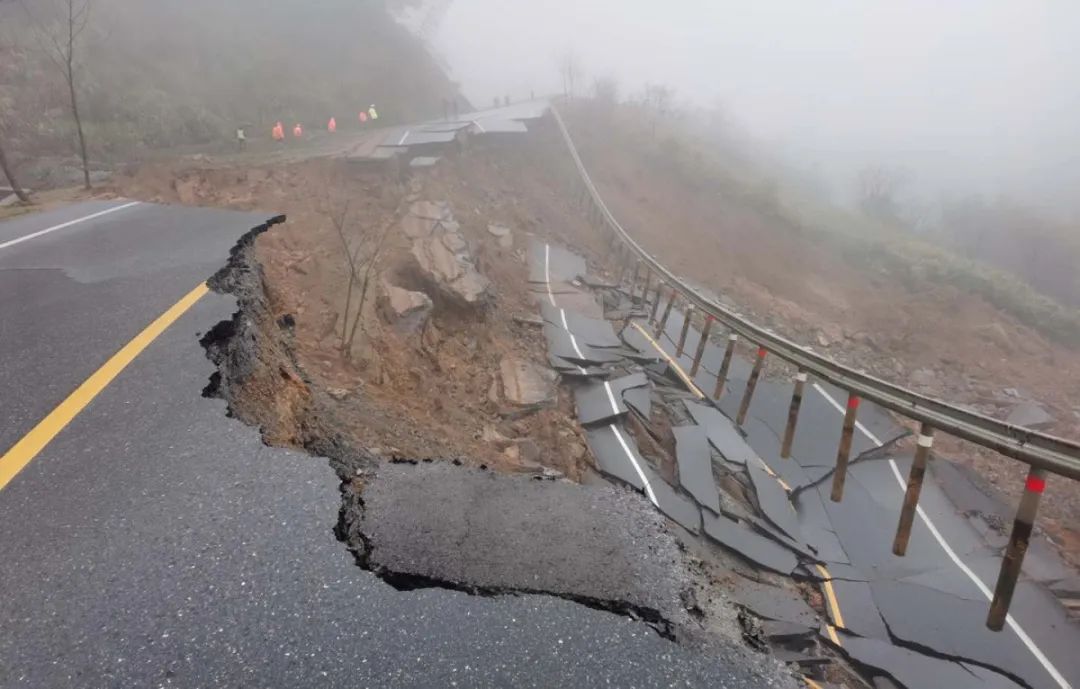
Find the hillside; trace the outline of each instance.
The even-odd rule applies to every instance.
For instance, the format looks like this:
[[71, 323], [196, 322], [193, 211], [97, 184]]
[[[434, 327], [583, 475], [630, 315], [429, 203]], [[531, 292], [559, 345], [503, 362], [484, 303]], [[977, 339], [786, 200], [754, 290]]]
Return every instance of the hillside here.
[[[311, 3], [269, 3], [247, 0], [224, 3], [200, 0], [177, 3], [149, 3], [136, 0], [93, 0], [90, 22], [82, 37], [79, 94], [91, 158], [97, 168], [137, 159], [161, 148], [202, 146], [210, 148], [232, 146], [236, 126], [246, 123], [255, 137], [267, 134], [272, 123], [279, 120], [320, 129], [333, 114], [344, 127], [358, 126], [356, 112], [377, 103], [383, 122], [411, 121], [440, 112], [442, 99], [458, 92], [420, 42], [392, 19], [386, 3], [380, 1], [323, 0]], [[66, 178], [46, 179], [47, 174], [75, 152], [73, 127], [63, 76], [46, 54], [41, 33], [50, 29], [47, 11], [58, 7], [50, 1], [34, 4], [32, 15], [16, 2], [0, 2], [0, 121], [7, 150], [28, 185], [63, 184]]]

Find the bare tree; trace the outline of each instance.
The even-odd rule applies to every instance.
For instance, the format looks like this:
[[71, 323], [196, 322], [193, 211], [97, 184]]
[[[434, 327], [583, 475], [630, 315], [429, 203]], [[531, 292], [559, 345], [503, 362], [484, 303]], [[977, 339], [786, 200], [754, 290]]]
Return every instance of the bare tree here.
[[642, 101], [645, 108], [652, 113], [651, 121], [652, 133], [655, 137], [656, 127], [658, 120], [667, 116], [671, 107], [671, 101], [673, 97], [673, 90], [665, 85], [648, 83], [645, 87]]
[[16, 179], [7, 159], [2, 143], [0, 143], [0, 167], [18, 199], [24, 203], [31, 203], [29, 195], [21, 188]]
[[619, 85], [616, 79], [609, 75], [596, 78], [593, 82], [593, 96], [597, 103], [607, 109], [615, 106], [619, 101]]
[[581, 78], [581, 71], [580, 61], [576, 53], [573, 49], [569, 49], [558, 59], [558, 67], [563, 86], [564, 96], [568, 99], [573, 99], [575, 96], [576, 85], [577, 80]]
[[901, 220], [897, 195], [906, 180], [905, 174], [900, 170], [880, 165], [873, 165], [861, 169], [857, 179], [857, 198], [859, 206], [866, 215], [885, 221], [894, 223]]
[[78, 40], [89, 23], [92, 0], [57, 0], [61, 3], [57, 18], [47, 18], [48, 24], [42, 23], [27, 7], [25, 0], [19, 0], [20, 4], [29, 17], [47, 54], [62, 73], [68, 88], [72, 113], [77, 133], [82, 164], [85, 190], [91, 189], [87, 149], [85, 137], [78, 106], [77, 88], [78, 64], [76, 55]]

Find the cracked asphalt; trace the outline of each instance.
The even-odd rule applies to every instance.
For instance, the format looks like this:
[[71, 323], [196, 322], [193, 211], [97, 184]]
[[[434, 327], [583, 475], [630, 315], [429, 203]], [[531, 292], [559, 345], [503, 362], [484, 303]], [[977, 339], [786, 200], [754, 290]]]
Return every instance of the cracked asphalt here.
[[[550, 596], [526, 595], [479, 597], [441, 588], [399, 592], [355, 565], [352, 555], [332, 534], [340, 502], [337, 478], [324, 459], [262, 446], [257, 431], [225, 416], [225, 402], [200, 397], [213, 368], [199, 344], [199, 336], [236, 309], [232, 298], [208, 293], [147, 347], [0, 492], [0, 580], [5, 583], [0, 605], [0, 687], [256, 686], [263, 687], [593, 686], [648, 687], [693, 686], [740, 688], [769, 686], [769, 679], [743, 668], [735, 655], [698, 653], [665, 640], [646, 624]], [[143, 204], [0, 249], [0, 409], [0, 447], [5, 451], [146, 324], [225, 263], [228, 250], [242, 234], [268, 217]], [[66, 222], [120, 202], [95, 202], [0, 223], [0, 244]]]

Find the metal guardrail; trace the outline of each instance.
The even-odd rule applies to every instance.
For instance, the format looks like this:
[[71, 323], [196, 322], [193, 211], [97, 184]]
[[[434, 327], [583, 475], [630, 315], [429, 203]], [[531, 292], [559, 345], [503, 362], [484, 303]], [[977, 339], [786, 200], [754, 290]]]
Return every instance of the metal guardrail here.
[[[1045, 486], [1045, 472], [1080, 481], [1080, 443], [1030, 429], [1016, 426], [914, 391], [842, 365], [755, 324], [698, 291], [667, 268], [633, 239], [606, 205], [586, 169], [563, 118], [553, 104], [550, 109], [583, 183], [587, 202], [591, 203], [600, 223], [613, 233], [612, 241], [620, 243], [634, 264], [633, 291], [641, 266], [645, 267], [645, 286], [641, 297], [646, 298], [653, 272], [660, 278], [652, 311], [654, 319], [664, 282], [672, 289], [672, 296], [664, 312], [664, 322], [677, 294], [706, 317], [706, 328], [713, 319], [730, 329], [729, 347], [717, 387], [719, 395], [736, 337], [742, 337], [759, 347], [754, 369], [759, 372], [767, 351], [798, 368], [797, 382], [802, 383], [808, 374], [849, 392], [843, 435], [849, 439], [860, 398], [920, 422], [919, 445], [912, 468], [894, 549], [898, 556], [905, 552], [935, 429], [990, 449], [1030, 465], [1030, 470], [991, 608], [988, 626], [999, 631], [1003, 625], [1033, 524], [1039, 498]], [[841, 500], [850, 442], [842, 442], [834, 475], [833, 500]], [[796, 385], [786, 436], [793, 434], [802, 395], [802, 385]], [[744, 394], [742, 407], [747, 407], [754, 389], [751, 383]]]

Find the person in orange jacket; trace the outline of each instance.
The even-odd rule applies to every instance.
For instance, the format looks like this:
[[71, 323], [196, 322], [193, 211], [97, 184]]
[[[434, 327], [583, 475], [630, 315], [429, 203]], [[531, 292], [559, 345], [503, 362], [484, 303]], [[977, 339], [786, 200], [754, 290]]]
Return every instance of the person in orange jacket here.
[[297, 123], [293, 129], [293, 134], [294, 138], [302, 138], [303, 134], [303, 129], [301, 124]]
[[367, 112], [365, 111], [360, 111], [358, 119], [362, 124], [367, 122], [368, 118]]
[[328, 123], [327, 128], [330, 133], [336, 132], [337, 126], [336, 119], [335, 117], [331, 117]]
[[283, 125], [280, 121], [275, 124], [272, 130], [272, 136], [275, 141], [283, 142], [285, 138]]

